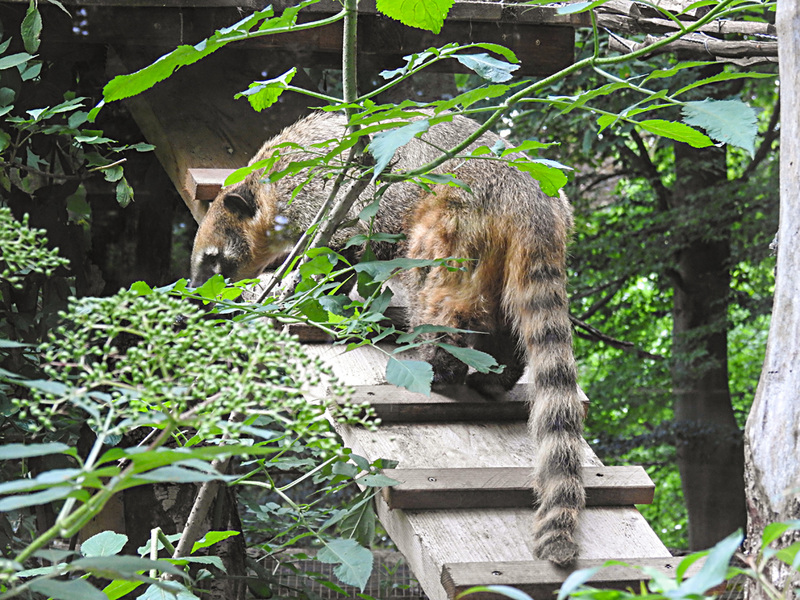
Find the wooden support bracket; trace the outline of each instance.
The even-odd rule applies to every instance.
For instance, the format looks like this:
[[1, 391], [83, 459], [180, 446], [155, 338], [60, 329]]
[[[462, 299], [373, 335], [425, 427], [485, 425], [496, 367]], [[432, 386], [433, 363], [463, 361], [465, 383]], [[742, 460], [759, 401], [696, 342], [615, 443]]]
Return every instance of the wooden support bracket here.
[[[531, 469], [526, 467], [494, 467], [490, 468], [406, 469], [386, 469], [384, 474], [401, 483], [381, 490], [390, 509], [411, 509], [415, 510], [479, 508], [526, 508], [534, 505], [535, 497], [533, 490]], [[654, 496], [654, 484], [641, 466], [616, 466], [612, 467], [584, 467], [582, 473], [586, 495], [587, 506], [626, 506], [651, 503]]]
[[[527, 384], [518, 384], [502, 398], [497, 400], [488, 399], [474, 390], [463, 385], [456, 385], [432, 391], [429, 396], [388, 385], [356, 386], [350, 403], [357, 404], [369, 403], [383, 424], [396, 423], [495, 422], [512, 421], [526, 421], [528, 416], [527, 395]], [[589, 400], [581, 391], [585, 412], [588, 411]]]
[[[560, 568], [547, 561], [538, 561], [447, 563], [442, 566], [441, 582], [449, 599], [454, 598], [469, 588], [477, 586], [498, 585], [512, 586], [535, 598], [552, 598], [554, 593], [559, 589], [568, 575], [576, 570], [602, 566], [608, 561], [603, 559], [579, 560], [569, 568]], [[599, 588], [622, 589], [632, 588], [638, 589], [640, 582], [651, 579], [640, 569], [623, 565], [613, 565], [601, 569], [588, 580], [588, 585]], [[664, 558], [650, 558], [622, 559], [626, 563], [655, 570], [673, 576], [680, 562], [680, 558], [668, 557]], [[469, 600], [500, 600], [505, 596], [489, 592], [478, 592], [468, 595]], [[687, 575], [693, 575], [700, 567], [700, 561], [696, 561], [688, 570]]]

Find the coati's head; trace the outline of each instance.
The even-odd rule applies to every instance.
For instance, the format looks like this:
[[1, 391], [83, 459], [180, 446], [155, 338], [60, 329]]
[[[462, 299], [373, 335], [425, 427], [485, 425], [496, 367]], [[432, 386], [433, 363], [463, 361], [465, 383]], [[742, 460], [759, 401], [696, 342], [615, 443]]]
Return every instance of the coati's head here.
[[[287, 248], [291, 237], [287, 230], [285, 219], [278, 215], [276, 200], [269, 184], [261, 184], [257, 180], [246, 180], [238, 185], [224, 189], [210, 204], [209, 209], [202, 221], [195, 237], [191, 260], [191, 285], [198, 286], [217, 273], [234, 281], [256, 277]], [[255, 194], [252, 186], [264, 187]]]

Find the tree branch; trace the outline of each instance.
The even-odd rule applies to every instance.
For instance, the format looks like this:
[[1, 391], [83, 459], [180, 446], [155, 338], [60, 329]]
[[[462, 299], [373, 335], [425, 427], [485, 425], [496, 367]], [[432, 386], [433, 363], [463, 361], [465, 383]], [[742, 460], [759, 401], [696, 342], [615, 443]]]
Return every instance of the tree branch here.
[[600, 341], [605, 343], [612, 347], [626, 351], [635, 353], [637, 357], [663, 361], [664, 357], [647, 352], [638, 348], [631, 342], [620, 340], [607, 335], [603, 333], [594, 327], [570, 314], [570, 320], [577, 330], [575, 332], [578, 337], [592, 341]]

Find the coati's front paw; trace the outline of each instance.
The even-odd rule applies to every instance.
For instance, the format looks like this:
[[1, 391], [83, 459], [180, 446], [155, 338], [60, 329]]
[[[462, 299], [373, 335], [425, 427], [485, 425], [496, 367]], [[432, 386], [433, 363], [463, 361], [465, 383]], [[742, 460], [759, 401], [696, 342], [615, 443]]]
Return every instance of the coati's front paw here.
[[468, 366], [451, 355], [442, 351], [441, 353], [437, 353], [430, 361], [434, 374], [432, 384], [435, 387], [455, 385], [464, 383]]
[[478, 392], [487, 399], [498, 400], [505, 396], [507, 391], [498, 379], [496, 374], [475, 372], [468, 375], [466, 379], [467, 386]]

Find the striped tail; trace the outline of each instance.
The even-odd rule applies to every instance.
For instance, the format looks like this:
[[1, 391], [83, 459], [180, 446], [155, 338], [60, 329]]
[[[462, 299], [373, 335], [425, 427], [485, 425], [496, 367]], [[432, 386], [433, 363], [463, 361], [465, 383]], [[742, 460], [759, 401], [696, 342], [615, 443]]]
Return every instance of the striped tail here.
[[[576, 367], [572, 347], [572, 333], [569, 319], [565, 271], [562, 260], [544, 261], [541, 256], [518, 262], [509, 270], [503, 300], [506, 312], [512, 319], [520, 340], [527, 350], [529, 371], [530, 406], [529, 427], [533, 437], [535, 453], [534, 482], [539, 501], [535, 517], [534, 538], [534, 552], [539, 558], [549, 560], [559, 565], [567, 565], [576, 559], [579, 550], [574, 538], [579, 514], [585, 504], [585, 494], [581, 474], [582, 459], [584, 454], [582, 438], [583, 407], [578, 393]], [[521, 256], [529, 256], [530, 250]]]

